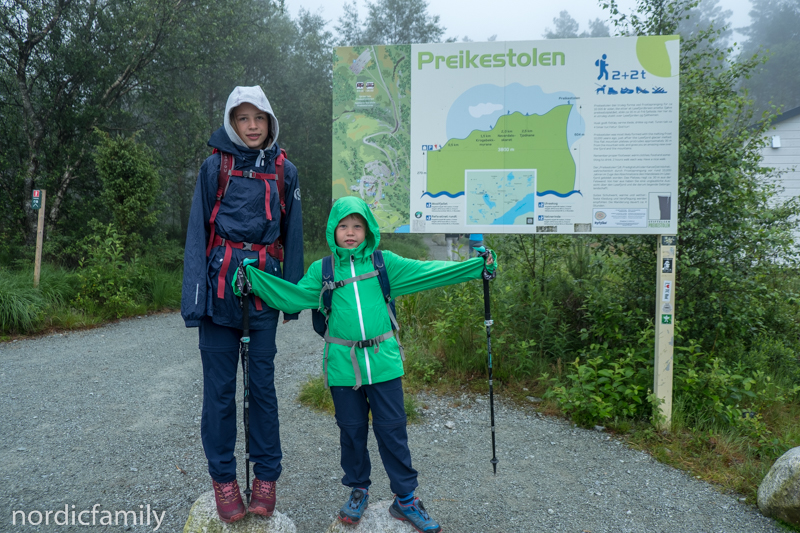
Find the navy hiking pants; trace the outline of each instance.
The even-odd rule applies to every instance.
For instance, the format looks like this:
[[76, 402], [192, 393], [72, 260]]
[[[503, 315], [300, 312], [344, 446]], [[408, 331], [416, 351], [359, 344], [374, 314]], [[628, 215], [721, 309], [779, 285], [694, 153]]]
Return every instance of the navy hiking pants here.
[[390, 481], [390, 488], [394, 494], [409, 494], [417, 488], [417, 471], [412, 467], [406, 427], [406, 420], [401, 377], [386, 382], [369, 385], [362, 385], [357, 391], [349, 386], [330, 386], [335, 409], [337, 424], [340, 428], [341, 464], [344, 474], [341, 482], [347, 487], [368, 487], [371, 483], [370, 479], [371, 465], [367, 446], [369, 423], [368, 414], [372, 412], [372, 424], [383, 464]]
[[[242, 330], [214, 324], [210, 318], [204, 318], [199, 328], [199, 346], [202, 358], [204, 383], [201, 436], [212, 479], [221, 484], [236, 479], [236, 460], [234, 455], [237, 433], [238, 411], [236, 403], [237, 371], [240, 365], [239, 352], [239, 342], [242, 335]], [[275, 340], [277, 319], [270, 329], [250, 330], [249, 364], [250, 378], [249, 424], [250, 440], [250, 461], [254, 463], [254, 474], [261, 481], [276, 481], [280, 476], [282, 455], [280, 443], [277, 399], [274, 384], [274, 360], [277, 350]]]

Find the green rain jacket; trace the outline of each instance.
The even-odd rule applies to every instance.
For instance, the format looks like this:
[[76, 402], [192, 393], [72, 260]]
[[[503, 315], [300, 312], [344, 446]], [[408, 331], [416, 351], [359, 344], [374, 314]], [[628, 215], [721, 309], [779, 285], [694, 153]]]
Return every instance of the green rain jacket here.
[[[343, 197], [333, 204], [327, 225], [326, 238], [334, 257], [334, 280], [343, 280], [374, 271], [371, 255], [378, 246], [380, 238], [379, 226], [368, 205], [358, 197]], [[328, 321], [330, 337], [354, 341], [373, 339], [391, 330], [390, 319], [377, 276], [338, 287], [332, 292], [331, 314]], [[484, 258], [478, 257], [461, 262], [423, 261], [407, 259], [385, 250], [383, 254], [393, 298], [433, 288], [481, 278], [484, 265]], [[285, 313], [296, 313], [305, 309], [318, 309], [321, 305], [322, 259], [311, 264], [306, 275], [295, 285], [248, 265], [246, 274], [252, 285], [252, 292], [268, 305]], [[374, 384], [388, 381], [404, 375], [403, 364], [396, 337], [391, 337], [376, 347], [355, 349], [363, 384]], [[354, 368], [348, 347], [327, 342], [328, 364], [328, 383], [332, 386], [356, 386], [356, 380]], [[353, 213], [361, 214], [367, 222], [366, 240], [354, 249], [341, 248], [335, 244], [335, 230], [340, 220]]]

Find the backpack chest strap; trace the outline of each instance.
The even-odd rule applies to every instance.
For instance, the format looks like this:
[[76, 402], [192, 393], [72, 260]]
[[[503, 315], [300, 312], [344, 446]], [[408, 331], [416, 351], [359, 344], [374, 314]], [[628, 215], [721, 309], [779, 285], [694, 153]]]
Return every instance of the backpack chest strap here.
[[330, 310], [323, 305], [323, 298], [326, 291], [332, 291], [336, 289], [355, 282], [375, 277], [379, 275], [377, 271], [374, 270], [367, 273], [343, 280], [337, 281], [333, 280], [329, 281], [323, 281], [320, 293], [318, 309], [321, 312], [324, 308], [326, 313]]
[[259, 173], [252, 170], [243, 171], [235, 170], [229, 170], [229, 175], [234, 176], [263, 181], [265, 185], [265, 204], [266, 220], [272, 220], [270, 204], [270, 190], [269, 181], [277, 181], [277, 175], [275, 174]]

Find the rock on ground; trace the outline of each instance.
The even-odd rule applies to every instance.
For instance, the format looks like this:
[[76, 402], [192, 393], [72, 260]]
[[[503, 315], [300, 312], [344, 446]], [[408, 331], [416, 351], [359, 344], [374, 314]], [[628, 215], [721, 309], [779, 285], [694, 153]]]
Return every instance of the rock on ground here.
[[407, 522], [401, 521], [394, 518], [389, 514], [388, 508], [392, 504], [392, 500], [383, 500], [375, 502], [370, 501], [367, 509], [358, 525], [354, 526], [343, 524], [337, 518], [325, 532], [327, 533], [412, 533], [416, 530]]
[[296, 533], [296, 528], [292, 520], [277, 511], [269, 518], [249, 513], [241, 520], [231, 524], [224, 523], [218, 518], [213, 490], [200, 496], [191, 508], [183, 533]]
[[758, 506], [764, 515], [780, 519], [795, 525], [800, 525], [800, 447], [796, 447], [788, 451], [777, 460], [763, 480], [758, 489]]

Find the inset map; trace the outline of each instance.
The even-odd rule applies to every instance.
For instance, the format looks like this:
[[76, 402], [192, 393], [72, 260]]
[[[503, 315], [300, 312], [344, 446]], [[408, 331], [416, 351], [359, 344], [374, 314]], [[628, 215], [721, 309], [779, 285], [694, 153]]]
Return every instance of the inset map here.
[[536, 169], [511, 170], [505, 169], [496, 170], [466, 170], [465, 186], [467, 215], [466, 225], [529, 225], [533, 216], [536, 199]]

